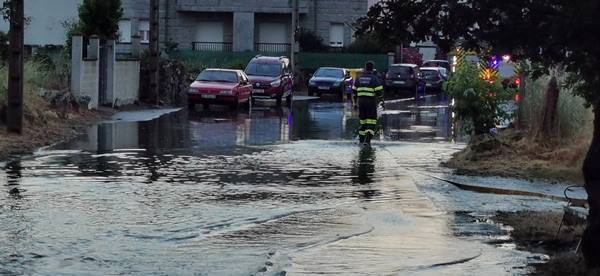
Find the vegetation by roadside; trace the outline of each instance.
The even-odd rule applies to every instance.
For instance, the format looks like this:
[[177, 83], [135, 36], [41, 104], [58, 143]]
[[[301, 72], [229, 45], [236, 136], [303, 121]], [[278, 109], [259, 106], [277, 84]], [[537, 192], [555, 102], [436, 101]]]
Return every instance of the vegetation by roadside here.
[[111, 113], [111, 111], [87, 111], [87, 99], [74, 97], [68, 90], [69, 72], [68, 63], [62, 53], [42, 53], [28, 59], [24, 66], [24, 135], [18, 135], [7, 133], [4, 126], [6, 119], [6, 99], [8, 76], [8, 68], [0, 64], [0, 160], [15, 154], [29, 153], [37, 148], [59, 142], [73, 137], [81, 133], [87, 125], [92, 124], [102, 119]]
[[[543, 118], [548, 87], [551, 79], [549, 76], [535, 80], [525, 79], [521, 93], [522, 97], [517, 117], [514, 121], [519, 126], [502, 131], [495, 136], [487, 135], [475, 138], [471, 142], [464, 150], [454, 155], [452, 159], [444, 164], [448, 167], [456, 169], [458, 174], [477, 175], [495, 175], [528, 179], [541, 179], [553, 181], [567, 181], [575, 183], [583, 183], [583, 174], [581, 168], [592, 137], [592, 111], [584, 106], [584, 100], [580, 97], [573, 95], [571, 89], [561, 88], [555, 111], [554, 126], [549, 130], [543, 130]], [[561, 81], [561, 75], [557, 80]]]
[[560, 212], [540, 212], [524, 211], [515, 213], [499, 212], [491, 219], [498, 223], [511, 227], [510, 236], [519, 249], [537, 253], [545, 254], [549, 256], [549, 260], [545, 263], [533, 265], [532, 275], [600, 275], [600, 271], [587, 269], [581, 255], [574, 253], [585, 228], [585, 221], [581, 220], [566, 220], [567, 222], [558, 233], [563, 214]]

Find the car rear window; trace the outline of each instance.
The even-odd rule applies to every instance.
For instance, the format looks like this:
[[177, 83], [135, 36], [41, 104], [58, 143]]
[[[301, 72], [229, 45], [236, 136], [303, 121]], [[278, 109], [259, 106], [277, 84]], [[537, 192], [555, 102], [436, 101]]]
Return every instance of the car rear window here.
[[206, 70], [204, 70], [204, 71], [200, 73], [196, 80], [199, 81], [217, 82], [236, 83], [238, 82], [238, 77], [236, 73], [231, 71]]
[[344, 73], [343, 70], [339, 69], [325, 68], [320, 68], [315, 72], [314, 76], [319, 77], [336, 78], [340, 78], [344, 77]]
[[389, 73], [393, 74], [404, 75], [411, 75], [413, 74], [413, 70], [411, 67], [403, 66], [391, 66], [389, 69]]
[[449, 67], [449, 63], [445, 62], [435, 62], [431, 61], [429, 62], [425, 62], [423, 65], [423, 67], [442, 67], [447, 68]]
[[438, 72], [434, 70], [421, 70], [421, 75], [426, 79], [437, 79], [438, 77]]
[[281, 75], [282, 70], [282, 66], [280, 64], [270, 63], [265, 63], [251, 62], [247, 67], [245, 71], [246, 75], [259, 76], [264, 76], [275, 77]]

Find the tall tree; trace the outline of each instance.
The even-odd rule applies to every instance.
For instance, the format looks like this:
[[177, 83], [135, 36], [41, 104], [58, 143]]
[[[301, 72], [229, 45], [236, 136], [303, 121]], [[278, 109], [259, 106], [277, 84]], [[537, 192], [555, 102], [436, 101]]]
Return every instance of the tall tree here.
[[97, 35], [102, 39], [112, 39], [116, 37], [119, 30], [119, 26], [118, 24], [123, 15], [123, 10], [121, 6], [121, 0], [84, 0], [82, 4], [79, 7], [80, 30], [82, 31], [85, 36]]
[[430, 39], [439, 45], [442, 50], [448, 51], [458, 43], [467, 48], [487, 48], [492, 47], [511, 52], [515, 58], [527, 59], [540, 66], [534, 73], [548, 72], [551, 67], [562, 66], [569, 75], [567, 84], [573, 87], [576, 94], [582, 96], [595, 113], [593, 139], [583, 166], [583, 170], [590, 211], [583, 242], [583, 252], [589, 266], [600, 267], [600, 251], [600, 90], [600, 36], [592, 34], [600, 28], [600, 1], [592, 0], [567, 1], [561, 0], [507, 0], [503, 1], [489, 0], [383, 0], [371, 8], [367, 16], [359, 20], [359, 33], [373, 32], [383, 40], [394, 41], [420, 41]]

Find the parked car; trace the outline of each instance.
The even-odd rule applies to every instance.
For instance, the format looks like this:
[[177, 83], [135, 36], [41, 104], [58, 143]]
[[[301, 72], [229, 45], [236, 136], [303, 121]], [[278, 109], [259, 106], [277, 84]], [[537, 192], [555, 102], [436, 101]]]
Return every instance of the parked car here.
[[257, 99], [275, 99], [278, 106], [280, 106], [283, 98], [285, 98], [287, 104], [290, 104], [292, 99], [294, 78], [289, 58], [285, 57], [260, 56], [260, 55], [253, 58], [246, 67], [245, 71], [253, 85], [252, 98], [253, 103]]
[[347, 70], [342, 68], [326, 67], [322, 67], [317, 70], [309, 80], [308, 85], [308, 95], [312, 97], [315, 93], [320, 97], [322, 93], [333, 93], [337, 94], [342, 99], [346, 93], [347, 89], [350, 85], [351, 78], [350, 74]]
[[405, 90], [416, 91], [424, 86], [424, 82], [421, 77], [419, 67], [415, 64], [393, 64], [389, 66], [388, 71], [385, 77], [385, 81], [386, 91], [394, 91]]
[[421, 75], [425, 82], [425, 90], [441, 91], [443, 84], [446, 80], [442, 72], [445, 71], [445, 68], [437, 67], [421, 67], [420, 69]]
[[441, 67], [446, 69], [448, 73], [449, 72], [452, 72], [451, 65], [448, 60], [428, 60], [424, 62], [421, 67]]
[[209, 104], [227, 104], [237, 109], [239, 103], [248, 102], [250, 99], [252, 91], [252, 85], [247, 75], [242, 70], [212, 69], [205, 69], [200, 73], [196, 79], [190, 86], [187, 92], [189, 108], [194, 109], [196, 104], [203, 104], [206, 109]]

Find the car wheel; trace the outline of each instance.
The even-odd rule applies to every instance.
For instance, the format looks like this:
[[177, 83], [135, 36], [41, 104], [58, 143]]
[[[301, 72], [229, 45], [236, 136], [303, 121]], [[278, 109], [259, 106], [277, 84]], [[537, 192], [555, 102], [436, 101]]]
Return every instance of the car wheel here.
[[233, 102], [232, 104], [231, 102], [230, 108], [234, 110], [236, 110], [238, 108], [239, 104], [239, 99], [236, 97]]
[[308, 92], [308, 96], [314, 96], [314, 93], [309, 87]]

